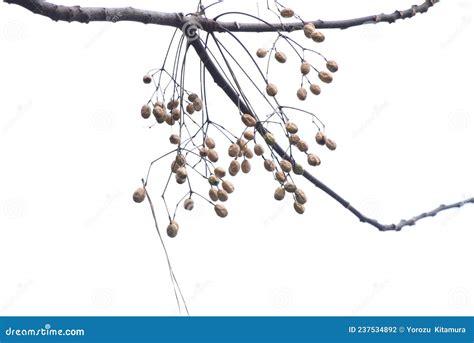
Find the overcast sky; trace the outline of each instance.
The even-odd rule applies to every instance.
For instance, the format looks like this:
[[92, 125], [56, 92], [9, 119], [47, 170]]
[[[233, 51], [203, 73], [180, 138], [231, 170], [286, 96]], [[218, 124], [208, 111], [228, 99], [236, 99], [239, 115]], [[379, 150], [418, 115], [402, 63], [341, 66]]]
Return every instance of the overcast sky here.
[[[170, 148], [167, 142], [171, 130], [160, 127], [150, 128], [138, 113], [153, 91], [140, 80], [147, 71], [161, 65], [173, 29], [136, 23], [105, 23], [77, 24], [57, 23], [13, 5], [0, 3], [0, 159], [0, 258], [1, 262], [0, 315], [178, 315], [165, 258], [147, 204], [133, 204], [131, 194], [139, 187], [151, 161]], [[447, 212], [396, 233], [381, 233], [356, 218], [332, 199], [299, 177], [298, 182], [309, 197], [305, 215], [296, 215], [289, 200], [279, 203], [272, 199], [276, 183], [256, 160], [251, 174], [232, 179], [237, 189], [228, 202], [229, 216], [221, 220], [205, 202], [197, 203], [193, 212], [179, 212], [180, 233], [175, 239], [165, 238], [172, 262], [192, 315], [472, 315], [474, 308], [473, 248], [474, 206]], [[466, 0], [441, 1], [426, 14], [394, 24], [367, 25], [346, 30], [325, 31], [326, 41], [317, 47], [326, 57], [339, 61], [340, 70], [318, 98], [310, 97], [303, 105], [315, 110], [338, 145], [336, 152], [321, 151], [323, 162], [314, 174], [366, 214], [384, 223], [395, 222], [448, 203], [474, 196], [472, 149], [474, 145], [472, 22], [472, 3]], [[409, 8], [414, 1], [341, 1], [297, 1], [292, 7], [306, 19], [342, 19]], [[150, 1], [88, 1], [86, 5], [127, 6], [154, 10], [190, 12], [195, 8], [195, 1], [158, 2]], [[169, 165], [156, 165], [149, 191], [156, 204], [160, 227], [165, 236], [166, 219], [160, 196]], [[220, 90], [210, 84], [208, 96], [213, 112], [225, 119], [237, 113]], [[232, 9], [256, 14], [265, 10], [265, 3], [228, 1], [212, 8], [212, 15]], [[289, 72], [279, 65], [270, 76], [292, 103], [298, 84], [292, 84]], [[275, 34], [239, 35], [252, 52], [261, 47], [269, 48]], [[67, 5], [86, 4], [76, 0], [60, 2]], [[199, 64], [187, 66], [196, 73]], [[298, 71], [297, 60], [289, 60]]]

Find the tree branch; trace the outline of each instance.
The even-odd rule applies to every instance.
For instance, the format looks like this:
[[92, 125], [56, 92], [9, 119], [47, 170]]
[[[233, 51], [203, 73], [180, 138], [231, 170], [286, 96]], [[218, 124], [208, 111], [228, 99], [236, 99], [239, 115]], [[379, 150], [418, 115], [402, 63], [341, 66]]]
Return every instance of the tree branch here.
[[[18, 5], [27, 9], [36, 14], [45, 16], [55, 21], [61, 21], [87, 23], [95, 21], [105, 21], [110, 22], [129, 21], [182, 28], [187, 21], [182, 13], [168, 13], [137, 9], [130, 7], [120, 8], [87, 7], [58, 5], [42, 0], [4, 0], [5, 3]], [[318, 29], [343, 29], [366, 24], [374, 24], [384, 22], [393, 23], [397, 20], [411, 18], [417, 14], [426, 12], [440, 0], [425, 0], [422, 4], [413, 6], [408, 9], [394, 12], [390, 14], [381, 14], [343, 20], [311, 20]], [[254, 23], [220, 22], [200, 16], [192, 16], [198, 26], [208, 32], [222, 32], [226, 31], [239, 32], [267, 32], [280, 31], [289, 32], [303, 29], [303, 22], [280, 23]]]

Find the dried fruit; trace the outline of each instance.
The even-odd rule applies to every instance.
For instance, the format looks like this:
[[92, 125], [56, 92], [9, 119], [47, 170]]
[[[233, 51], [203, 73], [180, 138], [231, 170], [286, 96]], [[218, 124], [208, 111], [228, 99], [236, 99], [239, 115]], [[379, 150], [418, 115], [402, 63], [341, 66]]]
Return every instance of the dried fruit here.
[[231, 157], [237, 157], [239, 155], [240, 149], [239, 145], [234, 143], [230, 145], [228, 149], [228, 155]]
[[255, 133], [252, 131], [248, 130], [244, 132], [244, 138], [246, 138], [248, 140], [253, 140], [255, 137]]
[[165, 120], [168, 125], [173, 126], [175, 124], [175, 120], [173, 119], [171, 115], [167, 114], [166, 115]]
[[307, 95], [307, 90], [303, 87], [302, 87], [298, 89], [297, 94], [298, 99], [304, 101], [306, 99]]
[[294, 16], [294, 11], [290, 8], [284, 8], [280, 10], [280, 13], [282, 17], [286, 18], [290, 18]]
[[327, 69], [331, 72], [333, 72], [333, 73], [338, 71], [338, 66], [337, 62], [333, 60], [328, 60], [330, 61], [327, 61], [326, 65]]
[[276, 142], [274, 137], [271, 133], [267, 132], [266, 134], [265, 132], [264, 138], [265, 142], [269, 145], [271, 146], [275, 144]]
[[199, 97], [196, 93], [192, 93], [188, 95], [188, 100], [191, 102], [196, 101], [194, 100], [199, 99]]
[[305, 61], [305, 62], [302, 63], [300, 67], [300, 70], [303, 75], [307, 75], [310, 72], [311, 68], [311, 64]]
[[150, 84], [152, 80], [152, 77], [151, 76], [147, 74], [148, 75], [144, 75], [143, 78], [143, 82], [146, 84]]
[[228, 170], [230, 175], [233, 176], [237, 175], [240, 170], [240, 163], [236, 160], [232, 160], [229, 166], [229, 168]]
[[143, 105], [141, 109], [141, 115], [144, 119], [148, 119], [149, 118], [151, 114], [151, 110], [150, 106], [146, 105]]
[[275, 190], [274, 194], [274, 198], [279, 201], [284, 199], [286, 192], [284, 188], [283, 187], [279, 187]]
[[212, 175], [208, 177], [208, 180], [209, 184], [213, 186], [217, 186], [219, 184], [220, 180], [216, 175]]
[[321, 164], [321, 160], [320, 159], [317, 155], [313, 154], [308, 154], [307, 159], [308, 164], [312, 166], [317, 166]]
[[305, 212], [305, 208], [304, 205], [297, 202], [296, 203], [295, 201], [293, 206], [295, 210], [298, 214], [303, 214]]
[[208, 152], [208, 156], [207, 156], [210, 161], [214, 163], [218, 161], [219, 158], [218, 155], [217, 151], [213, 149], [209, 149]]
[[219, 189], [217, 193], [218, 197], [218, 200], [222, 202], [224, 202], [228, 200], [228, 194], [225, 190], [221, 189]]
[[267, 171], [272, 172], [275, 170], [275, 165], [273, 161], [269, 159], [266, 159], [264, 162], [264, 167]]
[[307, 198], [303, 190], [299, 189], [298, 188], [295, 192], [295, 200], [300, 204], [305, 204], [307, 202]]
[[296, 124], [292, 122], [287, 122], [285, 126], [287, 132], [291, 134], [295, 134], [298, 130], [298, 128]]
[[234, 187], [232, 183], [230, 181], [226, 180], [227, 181], [223, 181], [222, 186], [223, 189], [229, 194], [233, 193], [234, 191]]
[[210, 149], [214, 149], [216, 145], [214, 140], [210, 137], [206, 137], [205, 141], [205, 145]]
[[319, 85], [315, 84], [311, 84], [310, 87], [310, 91], [315, 95], [319, 95], [321, 93], [321, 89]]
[[201, 147], [199, 150], [199, 155], [202, 157], [207, 157], [208, 153], [208, 149], [205, 147]]
[[325, 145], [326, 143], [326, 136], [323, 132], [319, 131], [318, 131], [315, 137], [316, 142], [320, 145]]
[[218, 201], [218, 190], [214, 188], [211, 188], [209, 191], [209, 196], [212, 201]]
[[178, 107], [179, 105], [179, 100], [173, 99], [169, 101], [167, 105], [167, 109], [170, 110], [171, 110]]
[[187, 181], [186, 180], [185, 178], [179, 178], [176, 174], [175, 176], [176, 182], [179, 184], [183, 184]]
[[165, 110], [165, 106], [163, 102], [159, 101], [155, 101], [157, 102], [154, 104], [154, 107], [160, 107], [164, 110]]
[[254, 127], [256, 125], [257, 121], [252, 115], [248, 114], [243, 114], [241, 117], [242, 122], [248, 127]]
[[300, 141], [300, 139], [299, 135], [295, 134], [289, 136], [289, 140], [290, 144], [295, 145]]
[[253, 151], [249, 148], [245, 148], [244, 152], [243, 150], [243, 155], [248, 159], [252, 159], [254, 155]]
[[171, 115], [175, 121], [177, 121], [181, 119], [181, 110], [180, 112], [179, 108], [175, 108], [171, 111]]
[[277, 52], [276, 52], [274, 56], [277, 61], [281, 63], [285, 63], [287, 61], [287, 57], [286, 56], [283, 52], [279, 51]]
[[186, 107], [186, 112], [189, 114], [193, 114], [195, 111], [194, 107], [192, 103], [189, 103]]
[[242, 162], [241, 166], [242, 172], [245, 173], [249, 173], [251, 170], [251, 166], [250, 162], [246, 159]]
[[185, 209], [189, 211], [193, 210], [194, 206], [194, 200], [190, 198], [189, 198], [185, 200], [183, 205]]
[[314, 24], [312, 23], [308, 23], [304, 25], [303, 29], [304, 33], [307, 38], [311, 38], [311, 35], [315, 30], [316, 29]]
[[225, 169], [221, 167], [217, 167], [216, 169], [215, 167], [214, 173], [217, 177], [222, 179], [226, 175], [226, 171]]
[[285, 182], [286, 178], [285, 174], [281, 171], [277, 171], [275, 174], [275, 176], [276, 180], [280, 182], [281, 183]]
[[176, 162], [180, 167], [185, 165], [186, 164], [186, 160], [184, 155], [180, 154], [178, 154], [175, 159]]
[[144, 188], [138, 188], [133, 194], [133, 201], [137, 203], [139, 203], [143, 202], [146, 196], [146, 192]]
[[293, 166], [293, 171], [296, 175], [300, 175], [304, 174], [304, 168], [301, 164], [295, 163]]
[[328, 138], [327, 140], [326, 138], [326, 147], [330, 150], [336, 150], [337, 146], [336, 142]]
[[278, 89], [277, 88], [274, 84], [270, 83], [268, 83], [266, 87], [266, 91], [269, 96], [274, 96], [278, 93]]
[[172, 134], [171, 136], [170, 134], [169, 140], [171, 144], [173, 144], [178, 145], [180, 142], [180, 136], [176, 134]]
[[228, 212], [225, 206], [221, 204], [216, 204], [214, 208], [217, 215], [222, 218], [226, 217], [228, 214]]
[[318, 76], [320, 79], [322, 81], [326, 83], [331, 83], [333, 79], [332, 75], [328, 72], [324, 71], [320, 71], [322, 72], [319, 72]]
[[203, 104], [201, 99], [197, 98], [196, 99], [192, 101], [193, 106], [196, 112], [197, 111], [201, 111], [202, 109]]
[[238, 144], [241, 150], [247, 149], [246, 148], [247, 141], [246, 141], [243, 139], [237, 139], [236, 144]]
[[280, 163], [279, 163], [282, 170], [287, 173], [291, 171], [292, 169], [292, 163], [290, 161], [286, 160], [281, 160]]
[[262, 58], [264, 58], [267, 54], [267, 50], [263, 48], [259, 48], [256, 53], [257, 57]]
[[179, 167], [181, 167], [176, 161], [175, 159], [171, 164], [171, 170], [173, 173], [177, 173], [176, 172]]
[[254, 147], [254, 153], [258, 156], [259, 156], [263, 155], [265, 151], [264, 147], [260, 144], [256, 144]]
[[298, 149], [302, 152], [307, 152], [309, 148], [307, 143], [305, 141], [301, 140], [300, 139], [296, 145]]
[[292, 193], [294, 193], [295, 192], [297, 188], [295, 184], [289, 181], [284, 184], [284, 188], [287, 192]]
[[311, 39], [316, 42], [319, 43], [323, 42], [325, 40], [325, 36], [321, 32], [317, 31], [313, 31], [311, 35]]
[[181, 167], [176, 170], [176, 177], [180, 178], [181, 179], [186, 179], [188, 175], [187, 171], [185, 167]]
[[165, 110], [160, 106], [156, 105], [155, 106], [153, 109], [153, 114], [157, 120], [162, 119], [161, 123], [162, 122], [165, 120], [166, 114]]
[[179, 229], [179, 225], [174, 221], [173, 221], [168, 225], [167, 230], [167, 235], [171, 238], [172, 238], [176, 237]]

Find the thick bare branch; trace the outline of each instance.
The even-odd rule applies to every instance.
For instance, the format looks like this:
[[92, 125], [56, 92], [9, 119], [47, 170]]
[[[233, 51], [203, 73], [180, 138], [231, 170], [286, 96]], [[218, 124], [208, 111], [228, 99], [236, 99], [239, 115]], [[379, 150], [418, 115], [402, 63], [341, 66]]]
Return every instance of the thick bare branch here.
[[[129, 21], [182, 28], [187, 21], [182, 13], [168, 13], [136, 9], [131, 7], [120, 8], [87, 7], [58, 5], [42, 0], [4, 0], [4, 2], [21, 6], [37, 14], [45, 16], [55, 21], [61, 21], [87, 23], [95, 21], [106, 21], [110, 22]], [[381, 14], [343, 20], [312, 20], [316, 27], [323, 29], [342, 29], [367, 24], [374, 24], [383, 22], [392, 23], [397, 20], [411, 18], [417, 14], [428, 12], [426, 11], [440, 0], [425, 0], [422, 4], [413, 6], [408, 9], [394, 12], [390, 14]], [[263, 32], [282, 31], [289, 32], [303, 29], [303, 22], [281, 23], [253, 23], [219, 22], [199, 16], [195, 16], [198, 25], [207, 32], [221, 32], [225, 31], [244, 32]]]

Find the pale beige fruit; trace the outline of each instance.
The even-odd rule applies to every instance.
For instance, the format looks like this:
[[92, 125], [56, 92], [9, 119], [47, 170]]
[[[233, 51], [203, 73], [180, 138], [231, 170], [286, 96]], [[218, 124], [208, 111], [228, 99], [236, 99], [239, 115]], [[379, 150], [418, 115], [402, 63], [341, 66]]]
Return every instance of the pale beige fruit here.
[[297, 92], [297, 96], [299, 100], [304, 101], [307, 97], [307, 91], [304, 87], [300, 87], [302, 88], [299, 88]]
[[286, 56], [283, 52], [279, 51], [277, 52], [276, 52], [274, 56], [277, 61], [281, 63], [285, 63], [287, 61], [287, 57]]
[[173, 110], [172, 108], [171, 115], [175, 121], [177, 121], [181, 119], [181, 112], [179, 108], [174, 108]]
[[291, 8], [284, 8], [280, 10], [280, 15], [285, 18], [289, 18], [293, 17], [295, 13], [294, 12]]
[[312, 23], [308, 23], [304, 25], [303, 30], [304, 33], [307, 38], [311, 38], [311, 34], [316, 30], [315, 25]]
[[298, 128], [296, 124], [292, 122], [287, 122], [285, 126], [287, 132], [291, 134], [294, 134], [298, 132]]
[[297, 202], [296, 203], [295, 201], [293, 206], [295, 210], [298, 214], [303, 214], [305, 212], [305, 208], [304, 205]]
[[169, 139], [170, 143], [176, 145], [180, 144], [180, 136], [176, 134], [171, 134], [173, 135], [170, 135]]
[[276, 142], [274, 136], [270, 132], [266, 132], [268, 133], [265, 133], [264, 138], [265, 141], [268, 145], [273, 146]]
[[219, 184], [220, 180], [216, 175], [212, 175], [208, 177], [208, 180], [209, 184], [213, 186], [217, 186]]
[[253, 140], [255, 137], [255, 133], [252, 131], [248, 130], [244, 132], [244, 138], [246, 138], [248, 140]]
[[175, 159], [176, 162], [180, 167], [185, 165], [186, 163], [186, 159], [184, 155], [180, 154], [178, 154]]
[[249, 161], [250, 160], [244, 159], [246, 160], [242, 161], [241, 168], [242, 172], [245, 173], [249, 173], [251, 170], [251, 165]]
[[152, 78], [151, 76], [147, 74], [148, 75], [144, 75], [143, 78], [143, 82], [146, 84], [150, 84], [152, 82]]
[[233, 143], [233, 144], [230, 145], [228, 149], [228, 155], [231, 157], [237, 157], [239, 154], [241, 149], [240, 148], [238, 144]]
[[290, 144], [295, 145], [301, 140], [299, 136], [300, 135], [294, 134], [289, 136], [289, 140]]
[[153, 114], [158, 121], [159, 118], [163, 120], [162, 122], [165, 120], [166, 114], [165, 110], [161, 107], [157, 105], [155, 105], [155, 107], [153, 109]]
[[175, 124], [175, 120], [173, 119], [171, 115], [167, 114], [166, 113], [166, 117], [165, 120], [168, 125], [173, 126]]
[[333, 77], [332, 76], [329, 72], [323, 71], [322, 71], [318, 73], [318, 76], [320, 79], [322, 81], [329, 84], [330, 83], [333, 81]]
[[209, 191], [209, 196], [212, 201], [218, 201], [218, 190], [214, 188], [211, 188]]
[[256, 144], [254, 147], [254, 153], [258, 156], [259, 156], [263, 155], [265, 151], [264, 147], [260, 144]]
[[320, 159], [317, 155], [313, 154], [308, 154], [307, 159], [308, 164], [312, 166], [319, 166], [321, 164], [321, 160]]
[[195, 111], [194, 107], [192, 103], [189, 103], [186, 107], [186, 112], [191, 115], [191, 113], [192, 115]]
[[205, 141], [205, 145], [210, 149], [214, 149], [216, 145], [214, 139], [210, 137], [206, 137]]
[[176, 173], [177, 169], [181, 167], [176, 161], [175, 159], [171, 164], [171, 171], [174, 173]]
[[285, 190], [290, 193], [294, 193], [295, 192], [297, 188], [295, 184], [289, 181], [284, 184], [284, 186]]
[[279, 163], [282, 170], [287, 173], [291, 171], [292, 169], [292, 163], [290, 161], [286, 160], [282, 159], [284, 160], [279, 161], [281, 162]]
[[257, 57], [262, 58], [264, 58], [267, 54], [267, 50], [263, 48], [259, 48], [256, 53]]
[[228, 200], [228, 194], [225, 190], [221, 189], [219, 189], [217, 195], [218, 195], [218, 199], [219, 201], [224, 202]]
[[256, 125], [257, 121], [252, 115], [248, 114], [243, 114], [241, 117], [242, 122], [248, 127], [254, 127]]
[[338, 71], [338, 66], [337, 62], [333, 60], [329, 60], [328, 62], [327, 60], [326, 66], [329, 71], [334, 73]]
[[167, 109], [170, 110], [171, 110], [178, 107], [179, 105], [179, 100], [173, 99], [169, 101], [167, 105]]
[[190, 198], [189, 198], [185, 200], [183, 206], [185, 209], [189, 211], [193, 210], [194, 206], [194, 200]]
[[252, 159], [254, 155], [253, 151], [249, 148], [246, 148], [243, 153], [244, 157], [248, 159]]
[[300, 67], [300, 70], [303, 75], [307, 75], [311, 70], [311, 64], [305, 61], [305, 62], [302, 63]]
[[238, 144], [241, 150], [247, 149], [246, 148], [247, 141], [243, 139], [237, 139], [236, 144]]
[[323, 33], [318, 31], [313, 31], [311, 35], [311, 39], [316, 42], [319, 43], [323, 42], [325, 39], [325, 37]]
[[177, 223], [173, 221], [168, 225], [167, 230], [167, 235], [171, 238], [172, 238], [176, 237], [179, 230], [179, 227]]
[[269, 159], [266, 159], [264, 162], [264, 167], [267, 171], [272, 172], [275, 170], [275, 165], [273, 161]]
[[286, 178], [285, 174], [281, 171], [277, 171], [275, 174], [275, 176], [276, 180], [280, 182], [281, 183], [285, 182]]
[[274, 199], [279, 201], [284, 199], [286, 192], [284, 188], [283, 187], [279, 187], [275, 190], [274, 195]]
[[268, 83], [266, 87], [266, 91], [269, 96], [274, 96], [278, 93], [278, 89], [277, 89], [276, 85], [272, 84], [273, 83]]
[[239, 161], [235, 160], [232, 160], [229, 166], [228, 170], [230, 175], [232, 176], [236, 176], [240, 170], [241, 168]]
[[307, 152], [309, 148], [307, 143], [303, 140], [300, 140], [296, 145], [298, 149], [302, 152]]
[[176, 177], [180, 178], [181, 179], [186, 179], [188, 175], [187, 171], [185, 167], [181, 167], [177, 169], [176, 173]]
[[329, 139], [326, 139], [326, 147], [330, 150], [336, 150], [337, 146], [336, 142], [331, 139], [327, 138]]
[[295, 200], [300, 204], [305, 204], [307, 202], [307, 198], [306, 195], [303, 190], [299, 189], [297, 189], [294, 194], [295, 196]]
[[219, 157], [217, 151], [213, 149], [209, 149], [208, 152], [208, 159], [212, 162], [214, 163], [218, 161]]
[[323, 132], [319, 131], [316, 134], [315, 138], [316, 142], [320, 145], [325, 145], [326, 143], [326, 136]]
[[133, 201], [137, 203], [139, 203], [143, 202], [146, 196], [146, 190], [143, 188], [138, 188], [133, 194]]
[[199, 99], [199, 97], [196, 93], [192, 93], [188, 95], [188, 99], [191, 103], [192, 102], [197, 99]]
[[180, 178], [176, 175], [175, 174], [175, 179], [178, 184], [183, 184], [187, 181], [186, 180], [185, 178]]
[[310, 91], [315, 95], [319, 95], [321, 93], [321, 89], [319, 85], [315, 84], [311, 84], [310, 87]]
[[199, 155], [202, 157], [207, 157], [208, 153], [208, 149], [205, 147], [201, 147], [199, 150]]
[[165, 106], [163, 102], [159, 101], [156, 101], [154, 105], [154, 107], [160, 107], [164, 110], [165, 110]]
[[232, 183], [230, 181], [226, 180], [227, 181], [223, 181], [222, 186], [223, 189], [229, 194], [233, 193], [234, 191], [234, 187]]
[[226, 170], [225, 169], [221, 167], [217, 167], [216, 169], [215, 167], [214, 173], [217, 177], [222, 179], [223, 178], [224, 178], [226, 174]]
[[196, 112], [197, 110], [198, 112], [202, 110], [202, 108], [203, 104], [201, 99], [197, 98], [196, 99], [192, 101], [193, 106]]
[[297, 175], [303, 175], [304, 173], [304, 168], [301, 164], [295, 163], [293, 166], [293, 172]]
[[214, 208], [217, 215], [222, 218], [226, 217], [228, 214], [228, 212], [225, 206], [221, 204], [216, 204]]
[[141, 115], [144, 119], [148, 119], [150, 117], [151, 113], [151, 109], [149, 105], [143, 105], [141, 109]]

